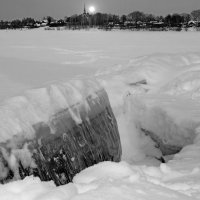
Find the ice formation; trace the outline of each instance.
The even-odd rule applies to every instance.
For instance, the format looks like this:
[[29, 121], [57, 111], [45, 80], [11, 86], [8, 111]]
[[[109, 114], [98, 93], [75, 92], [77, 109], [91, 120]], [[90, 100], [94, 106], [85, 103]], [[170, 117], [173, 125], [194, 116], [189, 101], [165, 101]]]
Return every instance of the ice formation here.
[[22, 96], [12, 98], [3, 103], [0, 107], [0, 115], [2, 119], [0, 123], [1, 134], [0, 135], [0, 181], [5, 182], [12, 178], [17, 179], [32, 175], [39, 176], [42, 181], [53, 180], [57, 186], [63, 184], [70, 182], [75, 174], [87, 167], [102, 161], [108, 160], [113, 161], [120, 161], [121, 155], [121, 145], [116, 121], [114, 116], [105, 90], [94, 80], [75, 80], [65, 83], [56, 83], [47, 87], [28, 91]]

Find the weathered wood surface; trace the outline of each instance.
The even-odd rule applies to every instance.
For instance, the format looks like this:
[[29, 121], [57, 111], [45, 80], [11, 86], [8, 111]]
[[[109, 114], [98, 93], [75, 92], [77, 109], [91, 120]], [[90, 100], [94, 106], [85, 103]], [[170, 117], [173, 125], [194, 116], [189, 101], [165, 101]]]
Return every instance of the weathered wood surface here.
[[[103, 89], [96, 92], [98, 98], [87, 97], [87, 102], [91, 110], [86, 115], [85, 111], [80, 112], [81, 121], [78, 125], [72, 117], [69, 109], [64, 109], [50, 117], [48, 124], [43, 122], [32, 125], [36, 133], [36, 137], [32, 140], [28, 141], [29, 143], [28, 148], [32, 154], [32, 158], [37, 166], [33, 168], [23, 166], [20, 160], [18, 162], [18, 170], [20, 178], [22, 179], [27, 176], [31, 175], [38, 176], [43, 181], [53, 180], [57, 186], [70, 182], [77, 173], [86, 168], [102, 161], [113, 161], [117, 162], [120, 161], [122, 152], [119, 134], [116, 120], [112, 111], [106, 92]], [[6, 182], [14, 177], [14, 172], [9, 167], [8, 163], [1, 152], [0, 154], [0, 163], [9, 170], [6, 177], [0, 179], [2, 183]], [[76, 111], [77, 107], [81, 111], [78, 105], [74, 105], [69, 108]], [[23, 142], [19, 146], [23, 147]], [[54, 133], [50, 132], [53, 128]], [[1, 146], [6, 146], [2, 144]]]

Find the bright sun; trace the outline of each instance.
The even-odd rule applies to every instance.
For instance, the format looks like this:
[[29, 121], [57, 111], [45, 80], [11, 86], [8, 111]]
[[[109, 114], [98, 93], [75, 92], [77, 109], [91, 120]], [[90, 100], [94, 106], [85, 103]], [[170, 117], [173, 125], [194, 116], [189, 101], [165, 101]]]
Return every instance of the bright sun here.
[[96, 12], [95, 11], [95, 7], [94, 6], [90, 6], [89, 8], [89, 12], [92, 13]]

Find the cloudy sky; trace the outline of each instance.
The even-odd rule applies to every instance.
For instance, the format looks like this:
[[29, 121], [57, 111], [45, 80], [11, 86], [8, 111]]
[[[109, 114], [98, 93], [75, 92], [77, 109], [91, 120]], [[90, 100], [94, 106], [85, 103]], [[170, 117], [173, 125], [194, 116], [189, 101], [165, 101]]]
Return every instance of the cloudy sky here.
[[44, 16], [49, 15], [56, 18], [62, 18], [65, 16], [69, 16], [76, 13], [82, 13], [84, 2], [86, 3], [86, 6], [94, 5], [98, 12], [103, 12], [117, 14], [127, 14], [133, 11], [138, 10], [149, 13], [160, 15], [165, 15], [169, 13], [173, 13], [177, 12], [179, 13], [186, 12], [190, 13], [191, 11], [196, 9], [200, 9], [200, 0], [0, 0], [0, 20], [11, 19], [15, 18], [32, 17], [40, 19]]

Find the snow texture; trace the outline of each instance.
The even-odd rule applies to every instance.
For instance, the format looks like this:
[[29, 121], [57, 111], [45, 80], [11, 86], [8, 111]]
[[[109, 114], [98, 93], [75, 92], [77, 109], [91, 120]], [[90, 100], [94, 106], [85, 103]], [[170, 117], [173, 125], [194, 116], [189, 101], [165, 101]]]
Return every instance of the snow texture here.
[[[199, 80], [200, 68], [200, 46], [198, 42], [199, 32], [183, 32], [179, 33], [171, 32], [162, 33], [140, 32], [110, 32], [92, 31], [46, 32], [38, 29], [37, 31], [15, 31], [0, 32], [2, 44], [0, 48], [1, 56], [1, 69], [2, 90], [1, 99], [3, 100], [24, 90], [56, 80], [70, 79], [70, 76], [85, 75], [94, 76], [107, 92], [115, 115], [117, 119], [122, 145], [123, 162], [118, 163], [104, 162], [84, 170], [75, 176], [72, 183], [57, 188], [52, 182], [41, 182], [38, 178], [28, 177], [21, 181], [17, 181], [0, 186], [1, 199], [52, 199], [56, 200], [73, 199], [142, 199], [146, 200], [153, 199], [200, 199], [200, 161], [199, 157], [200, 151], [200, 109], [199, 98], [200, 84]], [[1, 176], [5, 176], [7, 172], [5, 167], [0, 165]], [[162, 155], [168, 163], [160, 163]], [[15, 159], [11, 156], [9, 160], [11, 166]], [[14, 36], [18, 36], [20, 40], [16, 41]], [[27, 65], [31, 72], [27, 73]], [[166, 155], [177, 152], [175, 155]], [[17, 74], [13, 75], [12, 70]], [[28, 76], [33, 78], [28, 80]], [[15, 62], [16, 68], [13, 68]]]
[[74, 175], [85, 168], [102, 161], [120, 161], [121, 155], [121, 145], [116, 120], [113, 114], [106, 92], [95, 80], [74, 80], [64, 83], [59, 83], [43, 88], [26, 91], [23, 96], [15, 97], [6, 101], [0, 108], [0, 115], [2, 119], [0, 123], [1, 132], [0, 139], [0, 156], [1, 162], [0, 175], [0, 181], [4, 183], [12, 179], [16, 180], [31, 175], [39, 176], [42, 181], [53, 180], [58, 185], [62, 185], [71, 181]]

